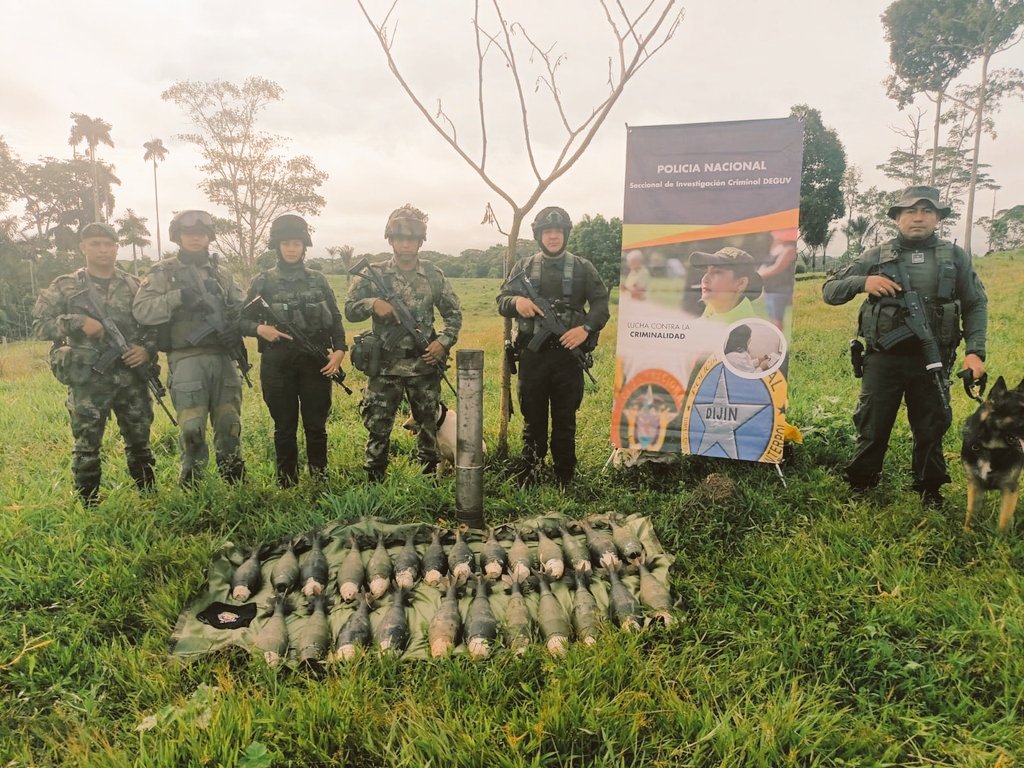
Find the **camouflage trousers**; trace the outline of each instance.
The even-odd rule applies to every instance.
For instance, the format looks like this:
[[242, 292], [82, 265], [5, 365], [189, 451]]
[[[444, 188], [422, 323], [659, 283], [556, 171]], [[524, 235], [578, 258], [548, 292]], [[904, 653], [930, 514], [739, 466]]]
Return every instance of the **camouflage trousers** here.
[[404, 394], [409, 401], [413, 417], [420, 428], [417, 437], [417, 459], [426, 466], [435, 465], [439, 459], [437, 444], [437, 414], [440, 398], [440, 380], [436, 372], [424, 375], [404, 376], [379, 375], [368, 380], [360, 407], [363, 424], [369, 433], [366, 446], [364, 468], [372, 474], [382, 474], [388, 465], [391, 434], [396, 414]]
[[241, 379], [233, 361], [224, 353], [183, 354], [178, 350], [167, 355], [170, 370], [169, 387], [172, 401], [178, 416], [180, 431], [181, 468], [178, 482], [184, 486], [193, 484], [204, 472], [209, 460], [209, 451], [206, 440], [206, 427], [208, 419], [213, 428], [216, 463], [223, 478], [229, 482], [237, 482], [245, 474], [240, 444]]
[[153, 412], [149, 392], [141, 381], [130, 380], [126, 383], [99, 377], [97, 381], [69, 387], [67, 403], [74, 442], [72, 457], [72, 470], [75, 486], [81, 496], [87, 500], [95, 499], [101, 476], [100, 451], [106, 424], [112, 410], [115, 415], [124, 443], [129, 473], [138, 486], [143, 489], [152, 486], [154, 459], [149, 443]]

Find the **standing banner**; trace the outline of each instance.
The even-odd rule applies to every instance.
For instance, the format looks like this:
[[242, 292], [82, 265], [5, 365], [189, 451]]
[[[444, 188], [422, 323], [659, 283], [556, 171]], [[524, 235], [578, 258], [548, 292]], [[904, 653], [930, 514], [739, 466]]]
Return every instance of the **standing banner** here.
[[788, 355], [791, 327], [803, 142], [802, 125], [797, 118], [628, 128], [615, 390], [611, 429], [613, 446], [642, 456], [646, 452], [692, 454], [771, 463], [781, 462], [786, 421]]

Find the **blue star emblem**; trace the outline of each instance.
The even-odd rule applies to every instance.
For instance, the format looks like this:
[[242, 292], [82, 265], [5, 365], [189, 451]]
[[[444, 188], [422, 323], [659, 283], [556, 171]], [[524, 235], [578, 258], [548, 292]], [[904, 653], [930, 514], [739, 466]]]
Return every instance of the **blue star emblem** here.
[[762, 381], [757, 379], [745, 379], [731, 374], [720, 364], [711, 370], [700, 384], [690, 407], [689, 437], [691, 446], [698, 445], [695, 454], [756, 461], [761, 457], [768, 444], [772, 431], [774, 416], [770, 394]]

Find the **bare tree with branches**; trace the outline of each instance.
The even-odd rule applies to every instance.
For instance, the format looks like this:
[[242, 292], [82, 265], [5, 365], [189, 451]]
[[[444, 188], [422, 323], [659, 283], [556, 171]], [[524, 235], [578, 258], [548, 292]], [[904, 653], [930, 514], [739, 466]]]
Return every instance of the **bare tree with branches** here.
[[[489, 0], [493, 18], [485, 23], [481, 17], [481, 0], [474, 1], [472, 24], [476, 54], [476, 87], [478, 106], [478, 151], [473, 153], [459, 137], [455, 124], [438, 100], [437, 110], [429, 110], [423, 98], [413, 90], [394, 57], [397, 0], [380, 21], [373, 19], [363, 0], [357, 2], [378, 39], [390, 70], [426, 121], [495, 194], [507, 203], [511, 212], [511, 224], [505, 232], [488, 202], [483, 222], [493, 224], [509, 240], [504, 263], [506, 275], [515, 261], [516, 246], [522, 223], [547, 189], [568, 171], [585, 152], [629, 82], [649, 60], [671, 40], [684, 16], [674, 0], [648, 0], [638, 3], [625, 0], [598, 0], [615, 49], [608, 58], [607, 89], [603, 99], [581, 118], [570, 117], [557, 76], [565, 58], [553, 45], [545, 45], [520, 23], [508, 19], [499, 0]], [[484, 65], [491, 56], [504, 66], [519, 109], [521, 146], [532, 174], [532, 187], [517, 200], [508, 184], [497, 180], [488, 168], [488, 113], [488, 71]], [[561, 144], [547, 163], [540, 156], [541, 142], [537, 134], [537, 122], [531, 123], [532, 106], [526, 94], [529, 78], [535, 77], [535, 89], [547, 95], [558, 121]], [[507, 430], [511, 404], [509, 362], [503, 360], [501, 414], [498, 443], [499, 456], [507, 453]], [[511, 320], [505, 319], [504, 339], [511, 336]], [[507, 120], [507, 114], [500, 111], [495, 120]], [[626, 5], [637, 8], [630, 13]]]

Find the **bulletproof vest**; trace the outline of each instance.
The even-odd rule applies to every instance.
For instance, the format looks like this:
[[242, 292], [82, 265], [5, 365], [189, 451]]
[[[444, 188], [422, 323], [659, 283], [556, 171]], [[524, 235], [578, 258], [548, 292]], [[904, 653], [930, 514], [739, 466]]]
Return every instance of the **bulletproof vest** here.
[[325, 293], [319, 282], [310, 273], [305, 273], [299, 279], [286, 279], [272, 271], [265, 275], [265, 298], [275, 312], [293, 327], [304, 333], [319, 334], [330, 331], [333, 319]]
[[[166, 331], [168, 348], [173, 350], [193, 347], [188, 341], [189, 337], [209, 322], [209, 318], [204, 314], [179, 307], [174, 311], [171, 321], [167, 324]], [[214, 309], [227, 310], [226, 290], [221, 282], [226, 279], [222, 274], [216, 262], [215, 257], [212, 253], [207, 268], [210, 274], [204, 278], [202, 267], [197, 266], [196, 270], [205, 287], [208, 302], [215, 302], [220, 305]], [[180, 263], [169, 270], [169, 291], [184, 288], [196, 289], [188, 266]], [[216, 339], [205, 341], [204, 345], [217, 345]]]
[[[905, 282], [900, 276], [900, 261], [911, 285], [903, 285], [904, 291], [911, 290], [917, 291], [923, 303], [930, 327], [940, 346], [949, 349], [958, 345], [961, 337], [959, 303], [955, 298], [957, 271], [952, 243], [941, 241], [934, 246], [920, 249], [895, 247], [891, 241], [882, 245], [879, 258], [879, 273], [901, 284]], [[859, 333], [867, 340], [869, 348], [877, 347], [878, 340], [905, 325], [908, 310], [899, 300], [879, 300], [872, 297], [861, 306], [859, 318]], [[928, 258], [928, 251], [934, 251], [935, 259]]]
[[[407, 301], [403, 300], [409, 310], [420, 325], [422, 331], [432, 338], [436, 337], [433, 325], [434, 316], [433, 311], [440, 301], [443, 288], [443, 277], [440, 271], [428, 262], [421, 262], [424, 274], [431, 291], [431, 302], [428, 310], [417, 300]], [[396, 280], [397, 274], [393, 272], [384, 272], [381, 276], [389, 289], [401, 299], [404, 294], [405, 281]], [[397, 347], [407, 353], [415, 345], [410, 335], [404, 335], [398, 343]], [[373, 321], [374, 332], [384, 336], [383, 332], [393, 327], [389, 325], [378, 325], [379, 321], [375, 315]]]
[[[581, 309], [573, 307], [571, 303], [574, 271], [577, 258], [570, 252], [564, 251], [562, 280], [561, 281], [562, 298], [551, 302], [561, 322], [569, 329], [581, 323], [585, 314]], [[531, 256], [530, 272], [529, 279], [540, 293], [541, 287], [541, 277], [543, 261], [543, 255], [539, 253]], [[526, 318], [518, 317], [518, 333], [527, 336], [532, 336], [535, 331], [533, 318]]]
[[[100, 374], [91, 367], [111, 352], [108, 337], [92, 338], [77, 333], [73, 338], [67, 338], [53, 343], [49, 355], [51, 371], [61, 383], [69, 385], [83, 385], [96, 381]], [[116, 272], [107, 282], [107, 289], [105, 293], [97, 288], [96, 292], [102, 304], [96, 308], [115, 324], [129, 343], [136, 337], [137, 325], [131, 314], [131, 301], [135, 284]], [[85, 268], [79, 268], [74, 274], [75, 288], [67, 303], [69, 313], [94, 315], [88, 311], [89, 302], [87, 298], [88, 278]], [[114, 352], [114, 359], [106, 365], [104, 374], [107, 378], [128, 376], [128, 369], [121, 360], [119, 353]], [[128, 289], [117, 302], [115, 295], [123, 280]], [[98, 282], [93, 279], [95, 288]]]

